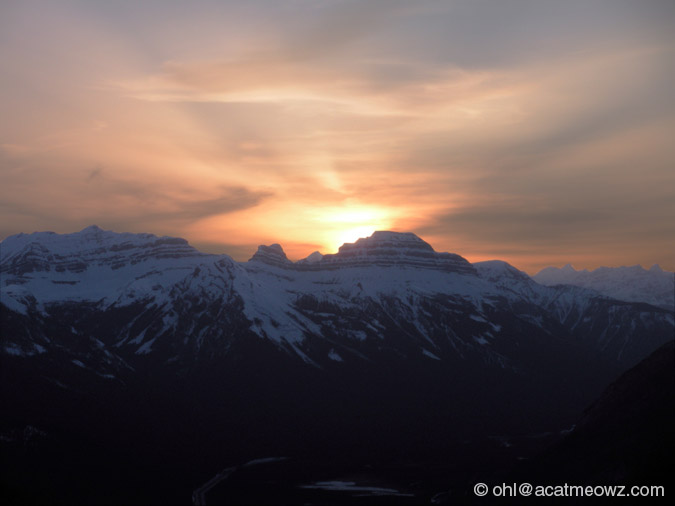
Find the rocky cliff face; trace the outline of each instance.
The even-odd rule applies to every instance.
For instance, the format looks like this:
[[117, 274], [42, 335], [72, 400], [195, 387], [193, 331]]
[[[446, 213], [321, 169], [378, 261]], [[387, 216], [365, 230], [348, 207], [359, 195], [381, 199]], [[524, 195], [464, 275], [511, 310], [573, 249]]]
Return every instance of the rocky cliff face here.
[[294, 263], [288, 260], [280, 245], [260, 246], [250, 261], [260, 262], [290, 270], [309, 271], [326, 270], [359, 267], [384, 267], [395, 266], [422, 269], [429, 269], [467, 274], [476, 274], [475, 270], [467, 260], [456, 254], [435, 252], [431, 246], [413, 233], [401, 233], [386, 231], [375, 231], [372, 236], [360, 239], [355, 242], [342, 245], [337, 253], [324, 255], [316, 252], [306, 259]]
[[344, 244], [335, 255], [325, 255], [319, 264], [323, 268], [340, 267], [377, 266], [403, 266], [424, 269], [431, 269], [468, 274], [476, 274], [470, 263], [460, 256], [455, 254], [435, 252], [430, 245], [412, 233], [399, 233], [383, 231], [379, 231], [367, 238], [362, 238], [352, 244]]

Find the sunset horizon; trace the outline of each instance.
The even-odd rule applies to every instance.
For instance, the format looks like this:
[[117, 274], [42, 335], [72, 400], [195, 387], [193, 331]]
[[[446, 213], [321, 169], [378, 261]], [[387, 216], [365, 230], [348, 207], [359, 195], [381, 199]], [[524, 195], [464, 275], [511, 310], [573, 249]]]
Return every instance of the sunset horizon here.
[[[414, 232], [406, 230], [374, 229], [361, 235], [347, 231], [338, 235], [345, 240], [331, 250], [331, 242], [327, 247], [319, 244], [292, 244], [290, 249], [285, 246], [283, 242], [271, 241], [231, 248], [227, 251], [217, 244], [193, 242], [184, 237], [180, 237], [169, 234], [156, 234], [152, 232], [144, 232], [160, 237], [173, 237], [187, 240], [188, 244], [202, 253], [217, 255], [226, 255], [238, 262], [246, 262], [252, 259], [259, 247], [278, 244], [291, 262], [298, 262], [318, 252], [322, 255], [337, 254], [343, 245], [356, 243], [361, 239], [367, 239], [377, 232], [412, 233], [428, 244], [438, 253], [452, 253], [462, 256], [472, 263], [496, 260], [506, 261], [502, 258], [493, 257], [477, 258], [471, 258], [464, 255], [460, 251], [438, 249], [431, 243]], [[562, 268], [568, 266], [577, 271], [593, 271], [599, 268], [639, 267], [647, 271], [656, 267], [667, 272], [671, 270], [657, 263], [648, 264], [616, 264], [601, 263], [587, 267], [579, 267], [569, 260], [550, 263], [534, 264], [534, 268], [526, 269], [514, 264], [510, 264], [518, 269], [524, 271], [531, 276], [548, 267]], [[103, 231], [118, 234], [130, 233], [135, 234], [140, 233], [121, 230], [111, 230], [100, 227], [94, 223], [79, 230], [68, 232], [61, 232], [62, 235], [77, 234], [93, 227]], [[28, 234], [45, 232], [58, 233], [52, 230], [42, 230], [30, 232], [23, 232], [19, 234]], [[356, 230], [362, 230], [368, 227], [361, 227]]]
[[673, 3], [655, 0], [647, 2], [599, 2], [594, 4], [435, 2], [200, 2], [196, 3], [6, 2], [0, 9], [3, 68], [0, 129], [0, 240], [14, 234], [46, 230], [70, 234], [94, 223], [107, 230], [183, 237], [200, 250], [247, 260], [260, 244], [280, 243], [289, 257], [297, 261], [315, 251], [334, 254], [340, 245], [379, 230], [412, 231], [439, 251], [455, 252], [473, 262], [499, 258], [531, 274], [545, 267], [570, 264], [589, 271], [601, 266], [655, 265], [675, 272], [675, 154], [671, 137], [675, 133]]
[[439, 505], [578, 504], [614, 497], [664, 497], [671, 487], [675, 403], [675, 0], [58, 0], [1, 0], [0, 5], [0, 392], [0, 484], [6, 504], [190, 504]]

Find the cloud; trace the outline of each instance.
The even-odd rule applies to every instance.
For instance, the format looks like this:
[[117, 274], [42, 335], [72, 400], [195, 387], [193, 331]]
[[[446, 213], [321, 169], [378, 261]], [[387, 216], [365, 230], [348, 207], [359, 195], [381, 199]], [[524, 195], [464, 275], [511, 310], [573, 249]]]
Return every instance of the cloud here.
[[[17, 224], [29, 217], [52, 223], [52, 227], [60, 230], [81, 227], [94, 223], [118, 230], [141, 231], [156, 230], [176, 234], [193, 223], [205, 218], [228, 214], [255, 207], [273, 194], [268, 191], [257, 191], [241, 186], [220, 185], [207, 192], [216, 196], [206, 196], [203, 191], [188, 188], [178, 189], [172, 185], [165, 185], [160, 182], [116, 177], [110, 170], [99, 166], [85, 173], [80, 180], [73, 179], [65, 186], [62, 177], [58, 182], [52, 181], [53, 175], [42, 169], [23, 169], [3, 172], [7, 175], [8, 189], [22, 188], [22, 193], [13, 195], [8, 191], [0, 191], [2, 214], [15, 217]], [[6, 234], [18, 232], [15, 224], [8, 221], [3, 228]], [[76, 199], [68, 198], [74, 194], [78, 195]], [[32, 184], [38, 180], [42, 184]]]
[[244, 187], [232, 187], [222, 186], [218, 189], [219, 196], [215, 198], [200, 200], [172, 201], [170, 206], [175, 207], [175, 211], [160, 211], [157, 215], [157, 219], [165, 220], [168, 219], [192, 221], [216, 215], [227, 214], [256, 206], [263, 200], [271, 196], [270, 192], [258, 192], [252, 191]]
[[101, 166], [96, 166], [95, 168], [90, 171], [86, 178], [86, 181], [89, 182], [101, 177], [102, 173], [103, 170]]
[[349, 209], [367, 209], [395, 228], [426, 234], [435, 247], [468, 255], [509, 256], [520, 268], [568, 255], [594, 262], [603, 257], [674, 266], [671, 217], [675, 212], [672, 133], [675, 129], [674, 3], [663, 1], [533, 2], [428, 1], [200, 2], [197, 9], [174, 3], [74, 3], [56, 8], [47, 3], [36, 17], [34, 8], [17, 2], [3, 12], [0, 51], [8, 66], [0, 106], [8, 112], [0, 120], [0, 216], [4, 232], [58, 227], [70, 232], [94, 221], [109, 228], [184, 235], [203, 244], [215, 244], [226, 236], [229, 247], [278, 242], [300, 257], [309, 243], [333, 244], [335, 238], [315, 218], [331, 212], [348, 214]]

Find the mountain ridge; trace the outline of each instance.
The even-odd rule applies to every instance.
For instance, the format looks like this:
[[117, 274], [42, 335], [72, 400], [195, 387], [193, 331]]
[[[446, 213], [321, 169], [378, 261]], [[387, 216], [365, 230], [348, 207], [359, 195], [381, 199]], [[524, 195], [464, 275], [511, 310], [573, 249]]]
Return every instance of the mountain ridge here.
[[610, 297], [629, 302], [644, 302], [668, 309], [675, 309], [675, 273], [663, 270], [659, 265], [655, 264], [649, 269], [644, 269], [641, 265], [614, 267], [599, 267], [594, 270], [577, 270], [568, 264], [562, 268], [552, 267], [544, 268], [532, 277], [537, 282], [546, 286], [552, 286], [558, 284], [566, 284], [591, 289]]
[[[88, 311], [114, 312], [128, 308], [143, 314], [119, 330], [119, 338], [113, 340], [115, 349], [136, 345], [135, 354], [145, 355], [161, 341], [174, 342], [179, 328], [194, 329], [182, 341], [199, 351], [204, 341], [228, 334], [218, 325], [208, 325], [209, 318], [223, 318], [223, 307], [235, 307], [240, 326], [247, 326], [251, 334], [272, 341], [312, 364], [322, 362], [309, 351], [311, 342], [334, 342], [323, 357], [361, 356], [368, 343], [385, 342], [391, 333], [402, 333], [424, 357], [477, 354], [508, 363], [500, 349], [501, 324], [496, 319], [508, 314], [547, 333], [567, 335], [619, 360], [639, 360], [655, 338], [635, 339], [636, 333], [658, 328], [657, 336], [673, 325], [671, 312], [631, 306], [584, 288], [539, 285], [524, 273], [502, 261], [471, 263], [457, 254], [435, 252], [429, 244], [413, 234], [381, 231], [343, 247], [334, 255], [315, 256], [314, 262], [290, 262], [280, 245], [261, 246], [248, 262], [236, 262], [228, 256], [203, 254], [182, 239], [144, 234], [118, 234], [92, 226], [73, 234], [37, 233], [10, 237], [1, 243], [2, 305], [19, 313], [45, 316], [52, 308], [65, 304], [85, 304]], [[47, 340], [23, 348], [36, 351], [47, 348]], [[601, 325], [590, 309], [603, 313]], [[632, 358], [632, 349], [645, 349]], [[148, 317], [153, 323], [139, 326]], [[14, 353], [23, 347], [15, 343]]]
[[[72, 478], [95, 466], [106, 471], [95, 475], [93, 498], [116, 487], [110, 485], [120, 473], [147, 495], [136, 504], [186, 497], [218, 469], [270, 455], [338, 455], [347, 460], [398, 459], [416, 455], [457, 459], [458, 469], [466, 464], [457, 454], [478, 456], [495, 434], [556, 433], [571, 426], [591, 400], [621, 372], [673, 337], [674, 312], [648, 304], [618, 301], [588, 289], [566, 285], [544, 287], [504, 261], [469, 263], [451, 254], [436, 253], [418, 238], [390, 233], [362, 242], [326, 260], [327, 269], [295, 269], [278, 245], [263, 247], [261, 259], [237, 263], [227, 255], [203, 255], [181, 239], [119, 234], [91, 228], [72, 235], [34, 234], [0, 242], [0, 395], [7, 414], [0, 422], [0, 436], [33, 427], [45, 434], [38, 458], [0, 437], [0, 446], [23, 459], [22, 469], [33, 469], [37, 459], [49, 498], [56, 489], [62, 499], [83, 486]], [[17, 494], [36, 489], [31, 474], [19, 473], [26, 483]], [[119, 493], [129, 503], [137, 492], [130, 484]], [[69, 457], [57, 483], [51, 480], [55, 469], [61, 470], [64, 454]], [[324, 256], [314, 256], [314, 264], [324, 264]]]

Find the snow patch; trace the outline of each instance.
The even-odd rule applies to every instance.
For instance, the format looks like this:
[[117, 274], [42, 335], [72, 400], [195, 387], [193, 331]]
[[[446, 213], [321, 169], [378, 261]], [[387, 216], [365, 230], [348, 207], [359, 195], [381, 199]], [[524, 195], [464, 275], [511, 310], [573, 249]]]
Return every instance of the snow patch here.
[[441, 360], [438, 356], [429, 351], [425, 349], [422, 349], [422, 351], [423, 355], [436, 360]]
[[152, 346], [156, 339], [157, 338], [152, 338], [152, 339], [143, 344], [135, 353], [140, 355], [147, 354], [151, 352]]
[[342, 357], [333, 349], [332, 348], [328, 354], [328, 358], [334, 361], [341, 362], [343, 361]]
[[19, 347], [14, 344], [11, 344], [3, 346], [4, 351], [8, 354], [15, 356], [26, 356], [26, 353], [22, 351]]
[[317, 489], [330, 491], [361, 492], [365, 495], [388, 496], [404, 496], [411, 497], [415, 494], [410, 494], [402, 493], [396, 489], [370, 486], [361, 486], [352, 481], [324, 481], [316, 482], [311, 485], [301, 485], [300, 488], [307, 489]]

